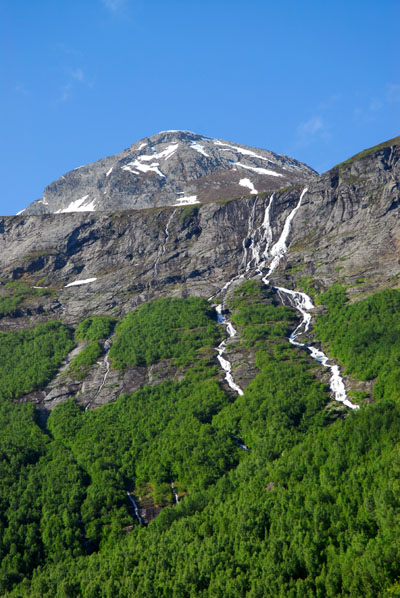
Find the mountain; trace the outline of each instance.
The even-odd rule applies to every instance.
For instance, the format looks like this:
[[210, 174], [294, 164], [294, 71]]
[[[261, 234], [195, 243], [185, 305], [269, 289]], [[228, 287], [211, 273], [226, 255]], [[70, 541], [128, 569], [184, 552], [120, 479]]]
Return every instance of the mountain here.
[[[156, 206], [152, 208], [62, 212], [69, 200], [46, 197], [48, 213], [25, 213], [0, 219], [0, 544], [0, 593], [7, 598], [98, 597], [313, 597], [389, 598], [399, 595], [400, 563], [399, 535], [400, 365], [399, 321], [400, 313], [400, 141], [399, 136], [354, 156], [318, 177], [310, 173], [286, 186], [232, 198], [206, 199], [198, 204]], [[159, 153], [180, 136], [206, 149], [206, 141], [185, 132], [170, 132]]]
[[232, 198], [247, 194], [273, 190], [297, 183], [302, 184], [316, 176], [316, 172], [301, 162], [269, 151], [202, 136], [186, 131], [165, 131], [135, 143], [121, 153], [100, 160], [92, 164], [75, 169], [49, 185], [44, 191], [43, 198], [32, 203], [23, 212], [27, 214], [105, 211], [148, 208], [172, 205], [177, 206]]

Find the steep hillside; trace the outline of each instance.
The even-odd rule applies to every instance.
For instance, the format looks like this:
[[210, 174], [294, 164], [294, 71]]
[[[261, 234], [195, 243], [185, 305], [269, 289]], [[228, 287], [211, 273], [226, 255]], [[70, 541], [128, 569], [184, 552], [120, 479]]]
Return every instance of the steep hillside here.
[[[0, 593], [9, 598], [114, 598], [149, 597], [214, 598], [393, 597], [399, 595], [400, 561], [399, 543], [400, 301], [399, 279], [400, 137], [359, 154], [307, 183], [231, 199], [189, 205], [114, 212], [27, 214], [0, 219], [0, 469]], [[185, 142], [206, 143], [185, 133]]]
[[78, 168], [64, 175], [44, 190], [43, 198], [32, 203], [24, 212], [28, 214], [105, 211], [148, 208], [172, 205], [176, 206], [239, 197], [246, 194], [274, 190], [289, 184], [304, 183], [318, 174], [307, 166], [291, 158], [265, 150], [201, 136], [187, 131], [166, 131], [135, 143], [121, 153]]

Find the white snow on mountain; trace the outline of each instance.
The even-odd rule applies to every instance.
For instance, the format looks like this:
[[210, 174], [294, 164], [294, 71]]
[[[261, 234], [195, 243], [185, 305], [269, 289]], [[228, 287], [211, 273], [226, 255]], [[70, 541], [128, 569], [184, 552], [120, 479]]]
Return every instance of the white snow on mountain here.
[[243, 164], [240, 162], [234, 162], [235, 166], [238, 166], [255, 172], [258, 174], [262, 174], [271, 176], [282, 177], [283, 175], [279, 173], [277, 173], [271, 170], [259, 167], [254, 167]]
[[66, 285], [65, 286], [64, 288], [68, 288], [68, 287], [84, 285], [88, 284], [97, 280], [97, 278], [88, 278], [90, 279], [77, 280]]
[[88, 203], [85, 203], [89, 195], [85, 195], [85, 196], [77, 200], [71, 202], [66, 208], [57, 211], [54, 213], [84, 212], [89, 211], [95, 211], [95, 199]]
[[192, 141], [191, 144], [191, 148], [195, 150], [206, 157], [210, 157], [209, 154], [207, 154], [202, 145]]
[[[161, 177], [166, 178], [165, 174], [161, 172], [159, 168], [160, 164], [158, 162], [149, 165], [143, 164], [137, 159], [121, 167], [122, 170], [128, 171], [134, 174], [140, 174], [136, 171], [139, 171], [145, 173], [149, 172], [153, 172]], [[150, 159], [153, 157], [149, 156], [148, 158]]]
[[229, 149], [222, 149], [222, 151], [226, 151], [233, 150], [243, 155], [254, 157], [271, 163], [275, 163], [275, 162], [250, 150], [245, 149], [237, 146], [233, 146], [229, 144], [223, 142], [219, 140], [215, 140], [213, 145], [222, 146]]
[[248, 178], [244, 178], [239, 181], [239, 185], [249, 188], [252, 194], [257, 194], [258, 192], [255, 188], [253, 183]]
[[195, 195], [192, 196], [182, 197], [177, 199], [177, 203], [172, 205], [179, 207], [180, 206], [190, 205], [192, 204], [201, 203], [197, 200], [197, 196]]
[[155, 159], [162, 159], [162, 158], [167, 160], [170, 156], [174, 154], [177, 149], [179, 145], [179, 143], [175, 143], [170, 145], [164, 150], [158, 153], [156, 152], [149, 156], [150, 155], [142, 155], [138, 156], [137, 160], [147, 161]]

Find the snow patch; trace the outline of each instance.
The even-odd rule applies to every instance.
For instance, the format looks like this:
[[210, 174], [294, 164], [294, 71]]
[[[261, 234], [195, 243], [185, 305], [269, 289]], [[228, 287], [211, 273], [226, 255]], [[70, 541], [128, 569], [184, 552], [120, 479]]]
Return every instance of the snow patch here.
[[194, 196], [189, 196], [185, 197], [177, 198], [178, 203], [172, 205], [179, 207], [180, 206], [190, 205], [200, 203], [197, 199], [197, 195], [192, 195]]
[[89, 196], [90, 195], [85, 195], [85, 196], [77, 200], [71, 202], [66, 208], [56, 211], [55, 213], [83, 212], [90, 211], [95, 211], [95, 199], [88, 203], [85, 203]]
[[249, 188], [252, 194], [257, 194], [258, 192], [255, 188], [253, 183], [248, 178], [244, 178], [239, 181], [239, 185]]
[[[233, 146], [229, 144], [223, 143], [222, 141], [216, 140], [215, 139], [214, 144], [214, 145], [226, 147], [235, 151], [243, 155], [250, 156], [269, 162], [273, 164], [275, 163], [275, 162], [250, 150], [245, 149], [237, 146]], [[227, 150], [222, 150], [225, 151], [229, 151]]]
[[210, 157], [209, 154], [206, 153], [202, 145], [192, 141], [191, 144], [191, 148], [195, 150], [206, 157]]
[[64, 288], [72, 287], [73, 286], [78, 286], [88, 284], [93, 282], [97, 280], [97, 278], [88, 278], [90, 279], [78, 280], [77, 280], [66, 285], [65, 286]]
[[110, 175], [113, 170], [113, 167], [112, 167], [107, 171], [106, 176], [107, 177]]
[[20, 215], [21, 214], [26, 210], [24, 209], [18, 212], [17, 213], [16, 215]]
[[178, 148], [179, 144], [180, 143], [175, 143], [177, 144], [172, 144], [170, 145], [164, 150], [160, 152], [156, 152], [149, 156], [150, 155], [142, 155], [138, 156], [138, 160], [141, 161], [149, 161], [154, 159], [158, 159], [162, 158], [166, 160], [172, 155], [173, 155]]
[[[120, 168], [123, 170], [128, 171], [134, 174], [139, 174], [137, 171], [145, 173], [149, 172], [153, 172], [161, 177], [166, 178], [165, 174], [160, 171], [159, 167], [160, 164], [158, 162], [149, 165], [143, 164], [137, 159]], [[153, 159], [150, 156], [149, 159]]]
[[271, 176], [282, 177], [283, 175], [279, 173], [277, 173], [271, 170], [259, 167], [254, 167], [242, 164], [241, 162], [234, 162], [235, 166], [238, 166], [257, 173], [258, 174], [268, 175]]
[[172, 133], [188, 133], [192, 135], [196, 135], [197, 134], [191, 131], [185, 130], [163, 130], [165, 131], [161, 131], [157, 134], [167, 133], [171, 132]]

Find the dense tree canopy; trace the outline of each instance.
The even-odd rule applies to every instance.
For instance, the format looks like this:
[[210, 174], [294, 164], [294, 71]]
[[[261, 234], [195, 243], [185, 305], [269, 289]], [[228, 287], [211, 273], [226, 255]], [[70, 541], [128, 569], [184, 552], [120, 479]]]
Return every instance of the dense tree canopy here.
[[[400, 405], [398, 393], [389, 389], [387, 371], [396, 353], [396, 330], [400, 304], [397, 291], [386, 292], [351, 305], [344, 302], [341, 290], [332, 291], [324, 305], [331, 305], [316, 327], [319, 335], [350, 369], [362, 377], [371, 372], [386, 382], [378, 402], [349, 413], [342, 406], [332, 407], [327, 385], [320, 381], [321, 370], [303, 349], [291, 346], [285, 339], [295, 324], [295, 311], [275, 304], [273, 294], [257, 283], [245, 283], [230, 297], [229, 309], [248, 351], [254, 354], [258, 372], [241, 397], [221, 387], [221, 372], [211, 350], [224, 332], [203, 300], [160, 300], [129, 314], [118, 329], [113, 361], [121, 367], [149, 358], [179, 360], [184, 366], [180, 381], [171, 380], [122, 396], [114, 403], [86, 413], [72, 400], [58, 406], [51, 415], [45, 432], [37, 426], [32, 405], [0, 401], [0, 438], [0, 592], [8, 598], [92, 598], [139, 597], [217, 598], [397, 597], [400, 572]], [[139, 525], [125, 491], [138, 498], [146, 494], [154, 503], [168, 505], [146, 528]], [[189, 347], [190, 362], [167, 341], [171, 337]], [[66, 330], [50, 325], [48, 329], [64, 338], [63, 351], [71, 342]], [[83, 325], [80, 334], [92, 343], [99, 339], [84, 336], [91, 325]], [[171, 482], [181, 497], [175, 506]], [[376, 350], [369, 354], [370, 336]]]

